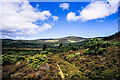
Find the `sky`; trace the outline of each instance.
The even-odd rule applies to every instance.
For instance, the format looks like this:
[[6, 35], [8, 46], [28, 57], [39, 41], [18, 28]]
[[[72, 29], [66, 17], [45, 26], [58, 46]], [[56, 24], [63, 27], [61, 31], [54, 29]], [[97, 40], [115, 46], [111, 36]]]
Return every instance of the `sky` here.
[[118, 31], [118, 19], [119, 21], [118, 14], [118, 1], [120, 0], [108, 0], [107, 2], [103, 1], [96, 1], [92, 0], [91, 2], [34, 2], [24, 1], [20, 0], [19, 2], [6, 2], [0, 3], [0, 27], [0, 32], [2, 32], [2, 34], [1, 38], [6, 39], [18, 39], [16, 40], [23, 39], [30, 40], [37, 39], [54, 38], [58, 38], [70, 36], [75, 36], [79, 37], [90, 38], [106, 36], [112, 35]]

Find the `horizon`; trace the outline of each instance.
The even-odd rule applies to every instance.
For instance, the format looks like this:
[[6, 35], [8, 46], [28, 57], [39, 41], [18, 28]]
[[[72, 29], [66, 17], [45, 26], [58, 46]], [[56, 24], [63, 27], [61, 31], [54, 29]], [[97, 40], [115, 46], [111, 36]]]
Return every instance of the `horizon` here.
[[90, 37], [86, 37], [74, 36], [67, 36], [63, 37], [51, 38], [43, 38], [31, 39], [16, 39], [6, 38], [4, 39], [16, 40], [40, 40], [44, 39], [42, 40], [47, 39], [57, 39], [70, 37], [78, 37], [88, 39], [93, 38], [97, 38], [108, 37], [113, 35], [119, 32], [120, 31], [116, 32], [110, 35], [106, 36], [102, 36]]
[[119, 21], [118, 14], [118, 1], [120, 0], [115, 0], [115, 2], [111, 0], [108, 2], [110, 3], [104, 1], [84, 2], [31, 2], [27, 1], [22, 3], [18, 2], [12, 2], [1, 4], [3, 8], [2, 12], [3, 12], [0, 16], [3, 20], [1, 25], [2, 27], [0, 30], [2, 32], [2, 36], [1, 39], [5, 39], [24, 40], [31, 40], [40, 39], [61, 38], [65, 37], [72, 36], [87, 38], [103, 37], [112, 35], [118, 32], [118, 19]]

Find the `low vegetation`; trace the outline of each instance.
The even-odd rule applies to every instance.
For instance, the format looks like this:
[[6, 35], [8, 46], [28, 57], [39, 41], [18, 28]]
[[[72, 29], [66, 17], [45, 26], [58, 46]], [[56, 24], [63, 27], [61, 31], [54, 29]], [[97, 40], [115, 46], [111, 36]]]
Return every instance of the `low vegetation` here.
[[[120, 46], [120, 41], [116, 41], [115, 39], [114, 42], [112, 37], [111, 40], [108, 41], [104, 39], [94, 38], [93, 39], [89, 39], [81, 42], [73, 43], [35, 43], [37, 47], [38, 45], [40, 49], [40, 50], [35, 47], [34, 45], [29, 47], [36, 49], [34, 50], [22, 50], [17, 47], [13, 50], [13, 48], [9, 42], [3, 42], [3, 46], [4, 46], [2, 54], [0, 58], [2, 58], [2, 75], [3, 79], [6, 78], [17, 78], [21, 79], [25, 78], [40, 79], [44, 80], [45, 79], [49, 79], [53, 80], [55, 79], [62, 80], [60, 79], [70, 80], [68, 79], [75, 80], [105, 80], [103, 79], [110, 80], [119, 80], [120, 78], [120, 50], [119, 52]], [[21, 47], [24, 48], [28, 47], [30, 45], [29, 44], [24, 47], [25, 46], [21, 46], [23, 43], [19, 43]]]

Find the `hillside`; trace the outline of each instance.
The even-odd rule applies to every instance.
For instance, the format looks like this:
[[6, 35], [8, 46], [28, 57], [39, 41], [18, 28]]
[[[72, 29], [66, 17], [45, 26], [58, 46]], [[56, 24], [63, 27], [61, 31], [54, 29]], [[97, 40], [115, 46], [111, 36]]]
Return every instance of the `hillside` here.
[[120, 41], [120, 31], [116, 33], [107, 37], [104, 37], [104, 40], [116, 42], [114, 41]]
[[[13, 47], [22, 48], [43, 48], [41, 47], [45, 44], [50, 47], [55, 47], [59, 45], [61, 43], [63, 43], [64, 46], [70, 44], [70, 43], [73, 44], [79, 43], [78, 44], [83, 42], [83, 43], [87, 40], [91, 38], [85, 38], [73, 36], [69, 36], [69, 37], [58, 38], [54, 39], [43, 39], [29, 40], [18, 40], [6, 39], [2, 39], [2, 45], [3, 43], [2, 47], [4, 48], [8, 47], [6, 48], [15, 48]], [[111, 35], [107, 37], [96, 37], [97, 40], [97, 38], [107, 41], [116, 42], [120, 41], [120, 32], [117, 33], [112, 35]]]
[[44, 39], [30, 40], [18, 40], [6, 39], [2, 39], [2, 45], [3, 43], [2, 47], [5, 48], [7, 47], [8, 49], [8, 47], [11, 48], [15, 47], [20, 48], [43, 48], [41, 47], [45, 44], [47, 44], [47, 46], [51, 47], [55, 47], [59, 45], [61, 43], [63, 43], [63, 45], [68, 45], [70, 43], [75, 44], [73, 43], [80, 42], [87, 40], [87, 38], [78, 37], [72, 36], [69, 37], [65, 37], [56, 39]]
[[86, 38], [79, 37], [73, 36], [68, 36], [70, 37], [66, 37], [55, 39], [37, 39], [37, 41], [44, 42], [52, 42], [65, 43], [69, 43], [80, 42], [86, 40]]
[[[2, 58], [2, 75], [3, 79], [7, 78], [11, 79], [15, 78], [20, 79], [26, 78], [39, 79], [46, 80], [44, 79], [56, 80], [54, 79], [62, 80], [60, 79], [70, 80], [68, 79], [75, 80], [97, 80], [95, 79], [101, 80], [105, 80], [103, 79], [110, 80], [119, 80], [120, 76], [119, 72], [120, 56], [119, 52], [120, 46], [120, 41], [117, 39], [120, 39], [119, 32], [115, 34], [107, 37], [97, 38], [87, 39], [73, 36], [56, 39], [51, 39], [31, 40], [18, 40], [4, 39], [2, 43], [3, 48], [2, 49], [2, 55], [0, 58]], [[47, 47], [44, 51], [43, 46], [45, 43]], [[59, 46], [61, 42], [65, 42], [60, 46]]]
[[3, 50], [2, 55], [0, 58], [2, 58], [2, 78], [5, 79], [22, 79], [27, 78], [41, 80], [62, 80], [60, 79], [69, 80], [106, 80], [119, 80], [120, 76], [119, 72], [120, 56], [119, 52], [120, 46], [120, 44], [118, 43], [113, 42], [105, 41], [101, 39], [97, 39], [93, 38], [93, 39], [86, 40], [86, 41], [74, 44], [69, 45], [69, 44], [59, 47], [52, 47], [46, 46], [48, 47], [45, 51], [41, 50], [40, 51], [38, 50], [31, 51], [27, 50], [26, 51], [16, 50], [10, 50], [12, 51], [7, 50]]
[[[86, 40], [91, 38], [85, 38], [73, 36], [69, 36], [69, 37], [58, 38], [48, 39], [43, 39], [29, 40], [20, 40], [6, 39], [2, 39], [3, 43], [6, 42], [19, 42], [17, 43], [22, 42], [25, 44], [26, 43], [47, 43], [45, 42], [52, 43], [73, 43], [85, 41]], [[116, 41], [120, 40], [120, 31], [112, 35], [104, 37], [95, 37], [101, 39], [108, 41]]]
[[[2, 54], [0, 58], [2, 58], [2, 62], [0, 62], [1, 65], [2, 63], [2, 78], [5, 79], [22, 79], [26, 78], [35, 79], [40, 80], [38, 79], [45, 80], [57, 80], [55, 79], [62, 80], [60, 79], [67, 80], [106, 80], [119, 80], [120, 76], [120, 68], [119, 70], [120, 62], [120, 50], [119, 52], [120, 46], [120, 40], [116, 40], [120, 37], [119, 35], [118, 37], [119, 33], [117, 33], [111, 36], [99, 38], [86, 39], [79, 37], [72, 36], [56, 39], [51, 39], [31, 40], [18, 40], [4, 39], [2, 43], [3, 48], [2, 49]], [[47, 47], [44, 51], [43, 46], [45, 43]], [[52, 40], [59, 40], [55, 42], [49, 42]], [[71, 42], [70, 44], [70, 41], [77, 41], [75, 42]], [[58, 46], [63, 42], [61, 46]], [[80, 42], [79, 41], [79, 40], [84, 40]]]

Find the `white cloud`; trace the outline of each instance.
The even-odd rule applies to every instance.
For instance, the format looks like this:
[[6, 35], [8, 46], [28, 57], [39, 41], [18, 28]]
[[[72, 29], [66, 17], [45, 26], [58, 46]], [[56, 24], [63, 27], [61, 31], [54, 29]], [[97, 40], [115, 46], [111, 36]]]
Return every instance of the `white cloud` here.
[[94, 0], [90, 1], [92, 2], [96, 1]]
[[21, 39], [23, 40], [27, 39], [24, 37], [20, 37], [18, 36], [12, 39], [22, 40]]
[[2, 36], [2, 38], [7, 39], [14, 39], [21, 40], [21, 39], [25, 40], [27, 38], [19, 36], [14, 37], [12, 36], [13, 37], [9, 36], [5, 35], [6, 36]]
[[80, 16], [83, 21], [92, 20], [93, 19], [104, 18], [108, 16], [117, 12], [118, 6], [118, 0], [114, 1], [116, 0], [109, 0], [109, 4], [106, 3], [102, 1], [97, 1], [93, 3], [90, 4], [81, 11]]
[[54, 21], [57, 21], [58, 19], [58, 17], [56, 16], [52, 16]]
[[84, 21], [95, 19], [100, 18], [104, 18], [109, 15], [109, 8], [108, 10], [109, 6], [110, 5], [106, 5], [108, 4], [102, 1], [98, 1], [94, 3], [92, 3], [90, 4], [83, 9], [80, 14], [81, 19]]
[[70, 21], [75, 21], [79, 19], [79, 16], [76, 16], [76, 14], [72, 12], [71, 12], [67, 14], [67, 20]]
[[[81, 11], [79, 16], [75, 16], [75, 13], [70, 15], [70, 13], [68, 13], [67, 18], [68, 21], [72, 21], [80, 20], [85, 21], [96, 19], [99, 19], [104, 18], [117, 12], [118, 10], [118, 4], [119, 0], [108, 0], [109, 3], [107, 3], [103, 1], [99, 1], [93, 2], [91, 3], [87, 6]], [[72, 19], [70, 20], [69, 19], [69, 18]], [[72, 16], [72, 18], [70, 18], [71, 17]]]
[[48, 29], [51, 29], [52, 28], [51, 25], [50, 25], [46, 23], [45, 23], [37, 30], [41, 32], [42, 32]]
[[[25, 1], [23, 2], [8, 2], [0, 3], [0, 20], [1, 18], [0, 23], [0, 31], [8, 33], [14, 33], [12, 34], [11, 35], [11, 36], [16, 34], [19, 35], [27, 35], [31, 34], [32, 35], [36, 34], [41, 31], [42, 33], [42, 30], [46, 30], [49, 28], [44, 29], [46, 28], [42, 29], [42, 27], [40, 31], [36, 31], [36, 29], [38, 29], [42, 26], [35, 24], [37, 21], [42, 21], [44, 23], [44, 21], [49, 19], [52, 18], [54, 19], [52, 20], [57, 20], [58, 18], [57, 16], [53, 16], [48, 10], [40, 11], [37, 9], [32, 7], [29, 3], [29, 1]], [[8, 36], [7, 34], [4, 35]], [[46, 24], [42, 24], [44, 25]]]
[[58, 6], [64, 9], [62, 10], [69, 9], [69, 4], [67, 3], [63, 3]]
[[39, 4], [37, 4], [36, 7], [39, 7]]
[[11, 37], [9, 36], [2, 36], [2, 38], [6, 38], [9, 39]]

